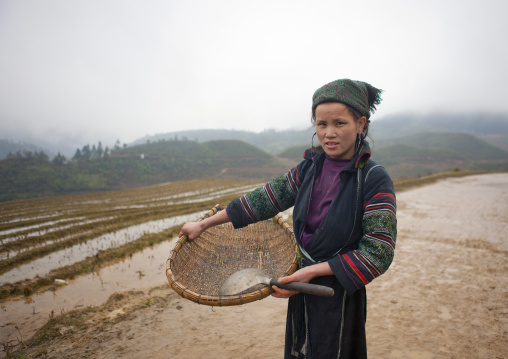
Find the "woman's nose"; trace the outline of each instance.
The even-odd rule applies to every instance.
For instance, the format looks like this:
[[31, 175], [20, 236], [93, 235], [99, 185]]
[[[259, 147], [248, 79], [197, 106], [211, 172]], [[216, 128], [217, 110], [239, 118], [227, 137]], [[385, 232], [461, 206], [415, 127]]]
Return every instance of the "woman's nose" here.
[[335, 131], [332, 129], [327, 129], [325, 133], [325, 136], [328, 137], [335, 137], [336, 135]]

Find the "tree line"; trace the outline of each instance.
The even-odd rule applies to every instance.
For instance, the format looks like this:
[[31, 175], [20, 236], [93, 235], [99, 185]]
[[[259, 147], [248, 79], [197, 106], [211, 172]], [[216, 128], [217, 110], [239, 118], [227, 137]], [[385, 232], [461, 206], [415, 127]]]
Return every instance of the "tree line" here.
[[216, 167], [255, 165], [263, 164], [270, 156], [255, 147], [239, 141], [218, 141], [202, 144], [193, 141], [177, 140], [163, 140], [130, 147], [126, 145], [121, 146], [118, 140], [113, 148], [103, 147], [100, 142], [96, 145], [86, 145], [76, 151], [71, 160], [59, 153], [52, 159], [42, 151], [38, 152], [27, 151], [10, 154], [0, 162], [0, 201], [24, 199], [36, 197], [120, 189], [186, 179], [210, 177], [217, 172]]

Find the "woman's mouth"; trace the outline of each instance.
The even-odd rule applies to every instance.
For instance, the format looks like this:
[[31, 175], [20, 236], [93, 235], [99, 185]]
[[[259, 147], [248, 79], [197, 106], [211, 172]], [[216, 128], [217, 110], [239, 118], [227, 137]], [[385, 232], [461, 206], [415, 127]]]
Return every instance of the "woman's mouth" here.
[[338, 145], [338, 143], [334, 142], [326, 142], [325, 144], [328, 149], [333, 149], [337, 147]]

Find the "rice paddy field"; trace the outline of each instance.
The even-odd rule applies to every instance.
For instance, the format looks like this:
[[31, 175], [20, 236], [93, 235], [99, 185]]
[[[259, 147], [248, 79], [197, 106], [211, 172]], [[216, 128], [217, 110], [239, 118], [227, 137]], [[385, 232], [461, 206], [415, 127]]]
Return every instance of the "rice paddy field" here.
[[[16, 297], [23, 296], [25, 307], [33, 308], [33, 314], [43, 308], [36, 304], [41, 293], [48, 291], [55, 292], [78, 276], [87, 274], [98, 275], [104, 267], [110, 267], [116, 262], [131, 261], [142, 251], [164, 243], [168, 245], [178, 233], [182, 224], [190, 220], [195, 220], [216, 204], [226, 204], [232, 199], [256, 187], [256, 183], [218, 180], [175, 182], [128, 190], [46, 198], [0, 203], [0, 298], [4, 314], [1, 320], [2, 333], [0, 339], [5, 349], [15, 344], [22, 332], [21, 328], [9, 330], [7, 303]], [[148, 283], [147, 273], [140, 269], [136, 275]], [[18, 335], [17, 339], [11, 338], [10, 331]], [[168, 251], [163, 254], [167, 257]]]
[[[1, 357], [8, 355], [52, 318], [75, 309], [86, 308], [102, 304], [114, 293], [144, 289], [167, 284], [165, 273], [165, 262], [183, 223], [192, 220], [196, 220], [216, 204], [226, 205], [231, 200], [257, 187], [262, 183], [243, 181], [211, 180], [192, 180], [160, 184], [147, 187], [111, 192], [105, 192], [35, 199], [0, 203], [0, 306], [2, 313], [0, 321], [0, 330]], [[428, 184], [446, 177], [453, 177], [471, 174], [467, 172], [454, 172], [396, 183], [396, 189], [400, 191]]]

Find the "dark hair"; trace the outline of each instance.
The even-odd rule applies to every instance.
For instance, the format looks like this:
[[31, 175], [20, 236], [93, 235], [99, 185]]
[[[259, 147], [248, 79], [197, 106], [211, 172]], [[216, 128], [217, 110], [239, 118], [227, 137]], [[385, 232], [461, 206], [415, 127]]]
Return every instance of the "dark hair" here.
[[[358, 122], [361, 117], [363, 117], [358, 110], [349, 105], [342, 103], [347, 109], [353, 117], [356, 122]], [[366, 119], [366, 120], [362, 133], [361, 139], [364, 140], [368, 135], [370, 120], [371, 119]], [[315, 108], [312, 111], [311, 123], [315, 126], [316, 123]], [[321, 102], [323, 103], [327, 103], [334, 102], [336, 101], [331, 101], [327, 102]]]

